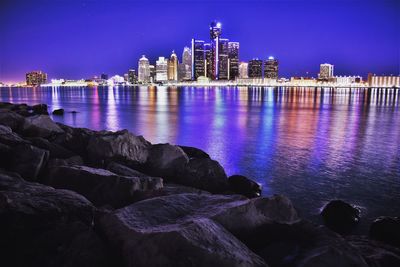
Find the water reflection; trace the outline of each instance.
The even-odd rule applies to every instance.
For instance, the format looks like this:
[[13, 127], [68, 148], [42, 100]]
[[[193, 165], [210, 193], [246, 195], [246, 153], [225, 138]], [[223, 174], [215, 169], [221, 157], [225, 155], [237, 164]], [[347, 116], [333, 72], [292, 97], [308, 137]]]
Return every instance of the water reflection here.
[[[379, 215], [398, 215], [400, 210], [400, 131], [399, 90], [332, 89], [310, 88], [272, 88], [252, 87], [224, 88], [126, 87], [54, 88], [0, 88], [0, 101], [22, 102], [31, 104], [47, 103], [51, 109], [63, 108], [68, 112], [62, 117], [53, 117], [58, 121], [78, 127], [113, 130], [126, 128], [137, 134], [143, 135], [153, 143], [166, 142], [196, 146], [207, 151], [224, 166], [228, 174], [241, 173], [257, 179], [264, 185], [264, 194], [282, 193], [291, 197], [304, 215], [313, 218], [321, 205], [331, 198], [341, 198], [357, 204], [364, 208], [364, 215], [368, 218]], [[67, 113], [76, 109], [77, 114]]]

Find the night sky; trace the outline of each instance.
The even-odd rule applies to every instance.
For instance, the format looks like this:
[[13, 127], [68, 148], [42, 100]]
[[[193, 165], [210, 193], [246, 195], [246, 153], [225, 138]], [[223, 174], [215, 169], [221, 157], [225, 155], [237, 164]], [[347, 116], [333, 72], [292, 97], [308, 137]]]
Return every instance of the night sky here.
[[183, 0], [179, 1], [109, 0], [100, 1], [64, 0], [25, 0], [0, 0], [0, 81], [7, 82], [24, 80], [25, 72], [33, 70], [42, 70], [48, 73], [50, 78], [66, 78], [75, 79], [92, 77], [104, 73], [111, 75], [126, 73], [129, 68], [136, 68], [139, 57], [144, 53], [154, 64], [157, 56], [169, 56], [172, 50], [176, 51], [180, 60], [184, 46], [189, 46], [192, 37], [209, 40], [208, 25], [213, 20], [221, 21], [223, 29], [223, 37], [240, 42], [240, 60], [247, 61], [255, 57], [266, 59], [270, 54], [280, 60], [280, 76], [304, 75], [308, 72], [315, 77], [321, 63], [330, 63], [335, 65], [335, 75], [359, 75], [366, 76], [368, 72], [380, 74], [400, 74], [400, 0], [334, 1], [330, 0], [312, 1], [248, 1], [243, 0], [195, 1]]

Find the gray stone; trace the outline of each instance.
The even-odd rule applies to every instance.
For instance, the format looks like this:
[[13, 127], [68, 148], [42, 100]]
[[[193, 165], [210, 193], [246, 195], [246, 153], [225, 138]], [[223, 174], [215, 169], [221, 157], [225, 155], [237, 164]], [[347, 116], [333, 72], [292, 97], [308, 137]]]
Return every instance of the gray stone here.
[[46, 115], [35, 115], [37, 116], [33, 116], [25, 118], [25, 123], [24, 123], [22, 131], [24, 136], [49, 138], [54, 135], [65, 133], [64, 132], [56, 123], [52, 121], [50, 117]]

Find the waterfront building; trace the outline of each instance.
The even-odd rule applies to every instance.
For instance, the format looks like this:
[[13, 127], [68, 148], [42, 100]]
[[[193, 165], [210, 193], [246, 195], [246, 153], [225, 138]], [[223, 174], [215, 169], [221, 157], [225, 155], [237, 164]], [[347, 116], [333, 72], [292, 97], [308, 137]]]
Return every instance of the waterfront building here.
[[154, 65], [149, 65], [150, 75], [150, 81], [151, 83], [155, 82], [156, 74], [156, 69]]
[[331, 80], [329, 79], [333, 78], [334, 72], [334, 65], [326, 63], [320, 65], [320, 71], [318, 77], [321, 80]]
[[160, 82], [166, 82], [168, 79], [168, 63], [167, 59], [164, 58], [166, 57], [159, 57], [159, 58], [156, 62], [156, 72], [155, 81]]
[[190, 48], [188, 47], [184, 47], [182, 57], [182, 65], [181, 70], [182, 70], [180, 78], [180, 80], [190, 80], [191, 78], [191, 74], [192, 70], [191, 69], [192, 65], [191, 60], [192, 62], [192, 53]]
[[219, 61], [220, 37], [222, 33], [221, 23], [213, 21], [210, 25], [210, 41], [211, 63], [211, 67], [209, 71], [208, 72], [210, 73], [209, 78], [213, 80], [217, 80], [219, 75]]
[[201, 76], [205, 76], [205, 68], [204, 47], [204, 41], [200, 40], [192, 39], [192, 80], [197, 80], [197, 78]]
[[271, 56], [265, 61], [264, 68], [264, 78], [269, 79], [277, 80], [278, 78], [278, 60]]
[[134, 69], [129, 69], [128, 72], [128, 82], [131, 84], [133, 84], [137, 83], [137, 79], [136, 70]]
[[168, 61], [168, 80], [171, 81], [178, 81], [178, 58], [174, 51], [173, 50], [169, 60]]
[[335, 76], [334, 78], [337, 85], [349, 85], [353, 84], [362, 83], [362, 77], [360, 76]]
[[103, 73], [104, 74], [101, 74], [100, 78], [103, 80], [108, 80], [108, 75]]
[[263, 61], [257, 58], [250, 60], [248, 64], [248, 77], [251, 78], [262, 78], [263, 76]]
[[228, 79], [231, 80], [235, 80], [238, 76], [239, 78], [239, 42], [229, 42], [228, 45], [228, 51], [229, 49], [228, 58]]
[[212, 55], [211, 44], [210, 43], [206, 43], [204, 44], [205, 62], [205, 75], [206, 77], [211, 78], [212, 76], [212, 68], [213, 60]]
[[372, 87], [400, 87], [400, 75], [396, 76], [390, 75], [391, 76], [384, 75], [380, 76], [370, 73], [368, 75], [368, 85]]
[[217, 51], [218, 62], [214, 64], [219, 66], [218, 67], [216, 74], [217, 75], [213, 78], [216, 80], [226, 80], [228, 79], [229, 67], [229, 40], [224, 38], [219, 38], [219, 47]]
[[149, 60], [143, 54], [142, 58], [140, 58], [138, 65], [138, 82], [142, 83], [146, 83], [150, 82], [150, 67]]
[[239, 65], [239, 78], [244, 79], [248, 78], [248, 63], [246, 62], [240, 62]]
[[111, 82], [112, 80], [112, 84], [115, 85], [119, 85], [124, 84], [126, 80], [125, 79], [124, 77], [117, 75], [113, 76], [110, 79]]
[[41, 71], [31, 71], [33, 72], [26, 73], [26, 84], [30, 86], [35, 86], [43, 84], [45, 84], [47, 80], [47, 74]]

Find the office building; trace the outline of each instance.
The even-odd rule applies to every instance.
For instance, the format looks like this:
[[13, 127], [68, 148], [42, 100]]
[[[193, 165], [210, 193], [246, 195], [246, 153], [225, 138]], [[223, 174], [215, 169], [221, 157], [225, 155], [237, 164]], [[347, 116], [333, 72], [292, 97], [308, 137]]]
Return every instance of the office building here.
[[164, 58], [166, 57], [159, 57], [159, 58], [156, 62], [156, 66], [155, 73], [156, 71], [155, 77], [155, 81], [160, 82], [166, 82], [168, 79], [168, 63], [167, 59]]
[[168, 61], [168, 80], [171, 81], [178, 81], [178, 60], [177, 56], [173, 50], [169, 60]]
[[190, 48], [188, 47], [184, 47], [183, 53], [182, 56], [182, 62], [181, 73], [180, 80], [190, 80], [191, 78], [191, 74], [192, 70], [191, 69], [192, 65], [191, 60], [192, 62], [192, 53]]
[[231, 80], [235, 80], [239, 75], [239, 42], [229, 42], [228, 44], [228, 48], [229, 52], [228, 57], [229, 62], [228, 65], [229, 65], [228, 72], [228, 79]]
[[400, 88], [400, 76], [396, 76], [390, 75], [392, 76], [385, 75], [387, 76], [383, 75], [380, 76], [370, 73], [368, 75], [368, 85], [371, 87], [396, 87]]
[[103, 80], [108, 80], [108, 75], [106, 74], [101, 74], [100, 78]]
[[257, 59], [253, 59], [248, 62], [248, 77], [251, 78], [262, 78], [263, 76], [263, 61], [256, 58]]
[[133, 69], [129, 69], [128, 72], [128, 82], [131, 84], [133, 84], [137, 83], [137, 77], [136, 70]]
[[33, 72], [26, 73], [26, 84], [30, 86], [35, 86], [40, 85], [46, 83], [47, 79], [47, 74], [41, 71], [31, 71]]
[[325, 64], [321, 64], [320, 67], [319, 77], [317, 77], [321, 80], [329, 80], [333, 77], [334, 73], [334, 65], [333, 65], [326, 63]]
[[270, 79], [277, 80], [278, 78], [278, 60], [271, 56], [265, 61], [264, 68], [264, 78], [266, 79]]
[[240, 62], [239, 65], [239, 78], [244, 79], [248, 78], [248, 63], [246, 62]]
[[150, 67], [149, 60], [143, 54], [142, 58], [140, 58], [138, 65], [138, 82], [142, 83], [146, 83], [150, 82]]
[[192, 39], [192, 80], [197, 80], [198, 77], [205, 76], [205, 68], [204, 47], [204, 41], [200, 40]]
[[212, 55], [211, 44], [209, 43], [205, 43], [204, 45], [205, 63], [205, 75], [206, 77], [211, 78], [212, 76], [212, 68], [213, 60]]

